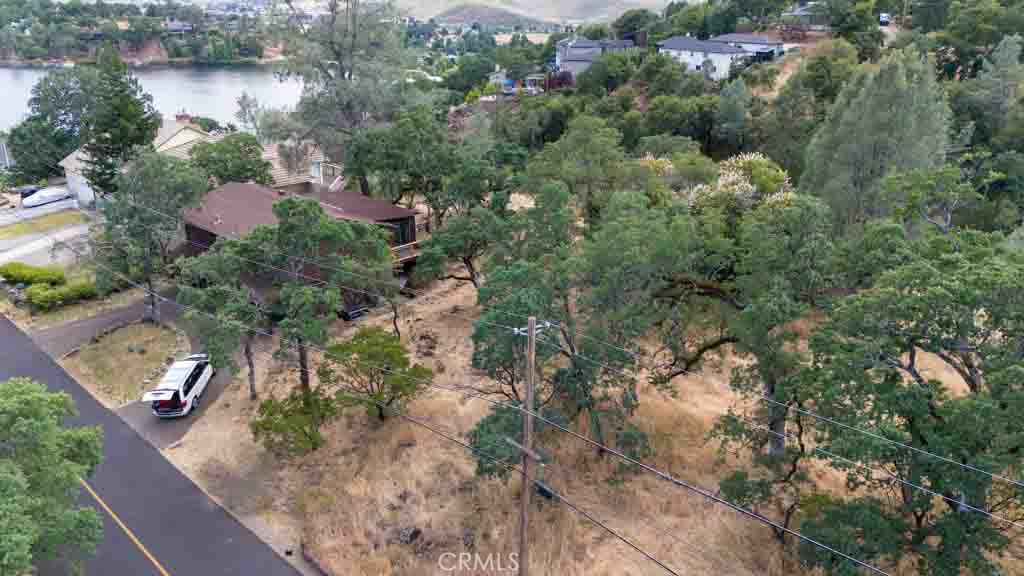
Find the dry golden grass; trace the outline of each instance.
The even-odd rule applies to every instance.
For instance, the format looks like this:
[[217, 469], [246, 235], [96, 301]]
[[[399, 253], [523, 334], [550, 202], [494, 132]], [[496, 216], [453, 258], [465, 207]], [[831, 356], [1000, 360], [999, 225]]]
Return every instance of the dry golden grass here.
[[[550, 36], [550, 34], [544, 33], [525, 33], [526, 36], [529, 42], [540, 45], [544, 45]], [[504, 33], [495, 35], [495, 42], [500, 46], [509, 44], [515, 34], [509, 33]]]
[[828, 39], [828, 36], [815, 35], [810, 37], [804, 42], [799, 44], [799, 50], [787, 53], [773, 65], [780, 70], [771, 88], [758, 88], [753, 90], [754, 94], [768, 100], [773, 100], [791, 76], [797, 71], [804, 60], [813, 55], [817, 49], [819, 43]]
[[[520, 481], [475, 478], [475, 463], [465, 449], [405, 420], [380, 422], [355, 409], [325, 428], [326, 447], [291, 464], [277, 461], [252, 439], [247, 426], [255, 408], [246, 395], [246, 376], [242, 373], [192, 427], [180, 446], [165, 452], [169, 459], [279, 552], [301, 548], [330, 575], [439, 575], [438, 561], [442, 553], [508, 554], [517, 551]], [[645, 473], [627, 474], [616, 483], [618, 461], [598, 456], [593, 449], [560, 433], [545, 432], [537, 440], [553, 461], [539, 476], [545, 483], [679, 572], [697, 575], [804, 575], [791, 561], [785, 565], [771, 531], [747, 518]], [[679, 378], [674, 397], [642, 385], [640, 408], [633, 421], [648, 434], [654, 451], [650, 461], [679, 478], [715, 491], [719, 480], [741, 463], [734, 456], [722, 457], [705, 436], [717, 417], [736, 401], [727, 383], [736, 360], [728, 354], [699, 374]], [[662, 573], [656, 565], [564, 506], [533, 496], [531, 567], [534, 574], [578, 576], [646, 575]], [[469, 367], [471, 319], [479, 313], [471, 285], [449, 281], [441, 283], [403, 307], [402, 334], [415, 360], [434, 369], [438, 384], [455, 387], [480, 376]], [[460, 440], [487, 411], [488, 405], [451, 391], [433, 389], [410, 405], [410, 414]], [[259, 353], [257, 371], [261, 395], [283, 395], [297, 384], [297, 371]], [[342, 339], [364, 324], [390, 327], [390, 313], [382, 308], [356, 324], [338, 322], [331, 335]], [[832, 470], [818, 466], [810, 471], [819, 484], [842, 494], [844, 477]], [[800, 335], [810, 331], [818, 318], [792, 324]], [[313, 573], [297, 553], [286, 557], [306, 573]], [[266, 341], [258, 348], [271, 351], [275, 343]]]
[[139, 399], [144, 392], [152, 388], [162, 374], [158, 373], [167, 365], [167, 360], [176, 357], [187, 350], [187, 340], [182, 334], [162, 326], [151, 323], [140, 323], [117, 329], [93, 342], [81, 347], [79, 351], [61, 360], [61, 365], [107, 407], [114, 408]]
[[29, 222], [20, 222], [0, 227], [0, 240], [33, 234], [39, 234], [88, 222], [88, 217], [76, 210], [69, 210], [44, 215], [33, 219]]

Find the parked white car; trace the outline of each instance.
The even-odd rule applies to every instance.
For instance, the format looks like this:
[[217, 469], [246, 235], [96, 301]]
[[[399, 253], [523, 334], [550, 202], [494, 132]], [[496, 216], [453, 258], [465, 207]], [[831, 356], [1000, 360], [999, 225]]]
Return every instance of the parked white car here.
[[196, 354], [188, 357], [171, 365], [157, 387], [144, 395], [142, 401], [151, 404], [154, 415], [161, 418], [171, 418], [185, 416], [198, 407], [200, 399], [214, 373], [207, 354]]
[[36, 207], [70, 198], [72, 198], [72, 194], [68, 188], [62, 186], [58, 187], [50, 187], [39, 190], [22, 199], [21, 206], [24, 208], [29, 208]]

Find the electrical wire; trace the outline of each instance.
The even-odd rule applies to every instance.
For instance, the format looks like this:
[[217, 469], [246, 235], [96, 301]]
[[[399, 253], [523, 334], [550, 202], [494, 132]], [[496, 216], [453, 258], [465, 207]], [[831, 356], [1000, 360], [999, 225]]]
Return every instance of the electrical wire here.
[[[521, 406], [497, 401], [478, 394], [467, 394], [495, 405], [520, 411], [529, 414], [548, 425], [641, 468], [676, 486], [690, 491], [782, 532], [827, 551], [882, 576], [891, 576], [883, 570], [782, 525], [762, 515], [720, 497], [706, 489], [686, 482], [658, 469], [632, 458], [618, 450], [600, 443], [565, 427], [560, 424]], [[97, 263], [97, 265], [121, 277], [127, 282], [141, 289], [153, 298], [168, 302], [185, 309], [195, 309], [152, 291], [113, 269]], [[271, 336], [270, 334], [242, 323], [235, 323], [237, 327], [244, 328], [253, 333]], [[450, 388], [422, 380], [432, 386], [465, 394], [465, 391]], [[306, 345], [306, 348], [319, 351], [330, 356], [330, 352], [318, 346]], [[196, 311], [218, 322], [226, 322], [202, 310]], [[43, 235], [52, 239], [46, 232], [38, 231]], [[76, 249], [66, 246], [80, 256]]]
[[[1024, 528], [1024, 524], [996, 515], [988, 511], [959, 500], [954, 499], [922, 486], [917, 485], [898, 477], [883, 469], [875, 468], [828, 451], [822, 448], [815, 447], [814, 450], [826, 455], [859, 467], [881, 472], [892, 479], [905, 485], [944, 499], [958, 506], [962, 506], [999, 522], [1019, 528]], [[539, 337], [538, 340], [561, 351], [605, 369], [632, 377], [633, 375], [621, 369], [616, 368], [579, 354], [572, 353], [560, 345], [544, 338]], [[780, 433], [770, 428], [754, 423], [747, 419], [737, 415], [741, 419], [762, 428], [770, 434], [781, 437]], [[770, 401], [781, 406], [788, 406], [775, 401]], [[760, 397], [765, 400], [771, 400], [766, 397]], [[942, 457], [934, 454], [932, 455], [940, 458]]]
[[[680, 576], [680, 574], [629, 539], [608, 526], [590, 512], [574, 503], [562, 495], [534, 479], [530, 479], [531, 483], [549, 492], [561, 502], [577, 513], [638, 552], [648, 560], [674, 576]], [[485, 453], [451, 436], [447, 435], [423, 421], [403, 413], [397, 413], [398, 416], [431, 431], [434, 434], [459, 445], [490, 460], [521, 473], [521, 469], [500, 459]], [[126, 282], [161, 300], [172, 304], [184, 310], [195, 310], [195, 308], [182, 303], [172, 298], [168, 298], [148, 289], [116, 271], [97, 263], [101, 267], [121, 277]], [[367, 396], [366, 400], [385, 410], [389, 409], [386, 405]], [[254, 354], [263, 355], [271, 359], [276, 359], [272, 353], [254, 351]], [[219, 323], [224, 321], [201, 311], [196, 311]], [[53, 240], [55, 245], [64, 243], [54, 240], [50, 235], [37, 229], [44, 236]], [[253, 332], [267, 336], [272, 335], [247, 326]], [[65, 244], [67, 248], [82, 257], [82, 254], [70, 246]], [[307, 375], [313, 373], [308, 369], [304, 369]], [[30, 218], [22, 221], [26, 221], [33, 225]], [[237, 324], [241, 327], [246, 327], [242, 322]], [[313, 349], [319, 349], [326, 353], [323, 349], [309, 346]]]
[[[1024, 488], [1024, 483], [1002, 475], [990, 472], [972, 465], [956, 461], [944, 456], [936, 454], [902, 442], [885, 437], [873, 432], [854, 426], [849, 425], [799, 407], [780, 402], [765, 395], [755, 395], [759, 401], [779, 406], [799, 413], [819, 421], [838, 426], [850, 431], [859, 433], [904, 449], [958, 466], [965, 469], [1011, 484], [1019, 488]], [[572, 351], [559, 346], [562, 351], [569, 354], [610, 370], [622, 372], [622, 371], [590, 358], [577, 352]], [[617, 345], [593, 339], [609, 347], [621, 350]]]
[[[1008, 519], [937, 492], [926, 487], [913, 483], [883, 469], [875, 468], [839, 455], [820, 447], [811, 448], [817, 452], [870, 472], [879, 472], [900, 483], [928, 494], [932, 496], [941, 498], [958, 508], [964, 508], [1018, 528], [1024, 528], [1024, 523]], [[755, 428], [779, 438], [793, 438], [790, 434], [780, 433], [740, 415], [734, 416]]]
[[[391, 287], [417, 297], [423, 296], [424, 292], [405, 287], [398, 283], [378, 278], [328, 265], [318, 260], [288, 253], [275, 247], [271, 252], [290, 261], [297, 261], [304, 264], [309, 264], [317, 267], [382, 285]], [[174, 216], [147, 206], [142, 205], [127, 199], [119, 199], [135, 207], [145, 210], [169, 220], [185, 224], [184, 218]], [[481, 309], [494, 311], [508, 316], [525, 320], [529, 316], [500, 309], [495, 306], [482, 306]], [[210, 245], [195, 242], [187, 239], [184, 241], [205, 249], [211, 249]], [[321, 202], [320, 203], [344, 212], [341, 208]], [[234, 240], [242, 240], [236, 235], [231, 235], [227, 237]], [[459, 317], [458, 313], [448, 312], [449, 314]], [[382, 298], [387, 298], [385, 295], [375, 294]]]

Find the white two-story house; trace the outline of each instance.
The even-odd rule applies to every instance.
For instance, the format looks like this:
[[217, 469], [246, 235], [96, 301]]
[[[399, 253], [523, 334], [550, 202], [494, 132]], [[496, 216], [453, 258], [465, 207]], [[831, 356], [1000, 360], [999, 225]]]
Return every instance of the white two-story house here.
[[713, 80], [720, 80], [728, 78], [732, 66], [751, 55], [748, 51], [728, 43], [720, 42], [703, 41], [692, 37], [682, 36], [677, 36], [668, 39], [658, 44], [658, 51], [668, 55], [683, 65], [687, 71], [700, 72]]

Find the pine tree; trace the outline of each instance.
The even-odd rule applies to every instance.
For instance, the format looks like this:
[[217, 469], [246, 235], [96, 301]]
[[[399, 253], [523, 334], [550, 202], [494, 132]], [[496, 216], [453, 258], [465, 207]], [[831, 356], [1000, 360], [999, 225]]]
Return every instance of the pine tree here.
[[887, 57], [877, 71], [869, 71], [850, 81], [840, 94], [827, 120], [812, 140], [807, 153], [806, 170], [800, 187], [808, 193], [820, 196], [831, 206], [838, 232], [845, 232], [871, 218], [885, 215], [890, 211], [882, 199], [883, 182], [889, 175], [943, 165], [948, 144], [949, 109], [936, 82], [932, 63], [911, 48]]
[[98, 57], [100, 76], [97, 88], [95, 111], [87, 122], [84, 149], [85, 176], [94, 190], [101, 195], [114, 192], [114, 183], [123, 165], [138, 153], [138, 147], [149, 145], [155, 137], [161, 121], [159, 113], [152, 107], [152, 96], [143, 92], [138, 80], [130, 73], [114, 47], [108, 46], [100, 50]]

